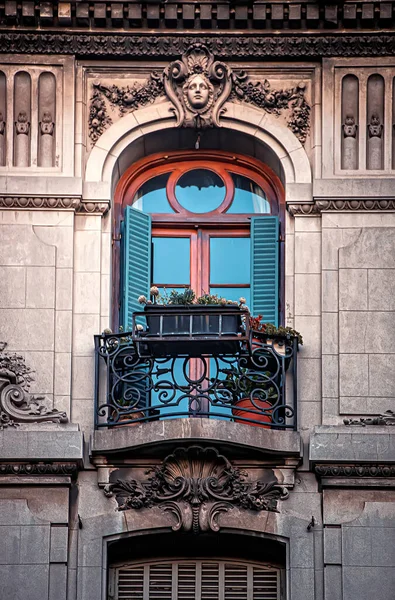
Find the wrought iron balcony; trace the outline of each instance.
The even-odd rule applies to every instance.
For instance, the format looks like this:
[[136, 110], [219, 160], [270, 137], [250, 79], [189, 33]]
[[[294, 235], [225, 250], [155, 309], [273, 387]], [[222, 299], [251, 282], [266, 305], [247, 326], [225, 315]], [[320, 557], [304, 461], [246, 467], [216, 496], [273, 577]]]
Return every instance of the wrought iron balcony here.
[[[95, 427], [114, 427], [164, 419], [202, 417], [228, 420], [272, 429], [296, 429], [297, 423], [296, 375], [298, 340], [293, 337], [268, 338], [248, 329], [248, 313], [236, 307], [192, 307], [194, 309], [182, 307], [158, 307], [148, 312], [133, 314], [133, 332], [95, 335], [96, 368], [95, 385]], [[145, 328], [140, 324], [146, 319]]]

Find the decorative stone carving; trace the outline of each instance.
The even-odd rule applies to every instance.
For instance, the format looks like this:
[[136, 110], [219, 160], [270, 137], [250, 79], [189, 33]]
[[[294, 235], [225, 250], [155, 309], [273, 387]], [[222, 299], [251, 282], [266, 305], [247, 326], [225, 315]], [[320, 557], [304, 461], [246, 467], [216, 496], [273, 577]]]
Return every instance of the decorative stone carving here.
[[377, 137], [381, 139], [383, 131], [383, 126], [381, 123], [379, 115], [374, 113], [371, 117], [370, 121], [368, 125], [368, 130], [369, 138]]
[[269, 481], [247, 481], [247, 473], [234, 467], [228, 459], [212, 447], [192, 446], [188, 448], [179, 448], [165, 458], [160, 466], [147, 471], [152, 474], [145, 482], [133, 479], [123, 480], [118, 479], [104, 487], [104, 492], [107, 497], [115, 496], [119, 505], [118, 510], [149, 508], [157, 505], [174, 516], [176, 520], [173, 530], [193, 531], [194, 533], [219, 530], [218, 517], [221, 513], [229, 511], [232, 507], [237, 506], [243, 509], [259, 511], [264, 510], [277, 512], [277, 501], [286, 499], [289, 494], [285, 487], [279, 485], [273, 474]]
[[303, 58], [381, 56], [395, 56], [395, 37], [393, 33], [357, 34], [339, 34], [319, 33], [312, 35], [310, 31], [305, 35], [301, 34], [263, 35], [242, 36], [232, 35], [204, 36], [200, 32], [195, 35], [182, 36], [164, 31], [161, 36], [143, 32], [135, 35], [126, 35], [122, 32], [112, 34], [84, 32], [50, 32], [31, 33], [27, 31], [4, 32], [0, 37], [0, 53], [45, 54], [58, 54], [82, 57], [101, 56], [145, 59], [150, 58], [172, 58], [184, 52], [197, 40], [208, 47], [219, 58], [235, 60], [251, 57], [255, 59], [294, 58]]
[[28, 392], [31, 383], [34, 379], [32, 374], [32, 370], [26, 364], [23, 356], [9, 353], [5, 351], [6, 343], [2, 342], [0, 344], [0, 429], [8, 427], [15, 427], [22, 423], [30, 423], [50, 421], [60, 423], [64, 423], [68, 421], [66, 413], [58, 411], [54, 409], [49, 409], [43, 401], [46, 397], [33, 395]]
[[121, 88], [115, 85], [109, 87], [97, 82], [93, 84], [93, 93], [91, 100], [89, 119], [89, 136], [94, 143], [105, 130], [106, 127], [112, 124], [112, 120], [107, 111], [106, 105], [102, 97], [103, 94], [109, 101], [112, 107], [117, 107], [121, 116], [127, 112], [148, 104], [153, 102], [159, 95], [163, 94], [163, 86], [161, 77], [155, 71], [144, 84], [140, 85], [136, 83], [131, 86]]
[[18, 115], [17, 120], [15, 123], [16, 133], [18, 135], [27, 135], [29, 134], [30, 126], [30, 122], [29, 124], [27, 113], [24, 111], [20, 111]]
[[0, 112], [0, 135], [4, 136], [5, 132], [5, 128], [6, 122], [5, 124], [4, 118], [2, 112]]
[[347, 418], [343, 420], [345, 425], [350, 425], [365, 426], [369, 425], [390, 426], [395, 426], [395, 411], [389, 410], [384, 413], [376, 417], [363, 417], [355, 419], [351, 419]]
[[348, 115], [345, 117], [345, 121], [342, 127], [344, 137], [347, 138], [351, 137], [352, 138], [356, 138], [358, 125], [356, 124], [355, 119], [352, 115]]
[[368, 211], [370, 212], [375, 211], [379, 212], [385, 211], [389, 211], [393, 212], [395, 209], [395, 200], [382, 198], [382, 199], [368, 198], [370, 199], [335, 199], [331, 200], [327, 199], [323, 200], [317, 200], [312, 203], [287, 204], [287, 209], [291, 215], [316, 216], [325, 211]]
[[39, 125], [40, 136], [39, 145], [39, 166], [44, 167], [52, 167], [54, 159], [53, 152], [54, 132], [55, 124], [52, 120], [52, 114], [48, 111], [44, 111], [42, 115], [42, 119]]
[[18, 208], [18, 209], [25, 208], [38, 208], [36, 209], [45, 208], [50, 208], [58, 210], [61, 209], [77, 209], [81, 203], [80, 198], [72, 197], [64, 197], [60, 198], [52, 197], [31, 197], [9, 196], [0, 197], [0, 208], [11, 208], [9, 209]]
[[315, 465], [314, 469], [316, 474], [322, 477], [375, 477], [373, 478], [382, 477], [395, 477], [395, 465], [377, 464], [369, 464], [365, 465], [355, 464], [344, 465], [340, 464], [330, 464], [326, 465]]
[[15, 165], [21, 167], [29, 166], [30, 144], [30, 124], [26, 111], [20, 111], [17, 117], [17, 121], [15, 123]]
[[143, 85], [136, 84], [121, 88], [114, 85], [109, 87], [99, 83], [93, 83], [94, 92], [91, 99], [89, 118], [89, 136], [94, 143], [112, 122], [107, 110], [103, 95], [109, 102], [111, 107], [118, 107], [120, 116], [139, 107], [152, 102], [159, 96], [166, 94], [173, 106], [172, 111], [176, 114], [176, 127], [192, 127], [198, 130], [210, 127], [221, 127], [220, 118], [225, 111], [224, 104], [228, 99], [250, 103], [272, 114], [279, 115], [285, 110], [291, 110], [287, 124], [303, 144], [306, 140], [310, 125], [310, 107], [305, 99], [306, 86], [302, 81], [290, 89], [273, 90], [268, 80], [252, 83], [245, 71], [235, 72], [225, 62], [215, 61], [213, 53], [204, 44], [194, 43], [185, 51], [180, 60], [173, 61], [164, 70], [162, 74], [152, 73], [149, 80]]
[[2, 112], [0, 112], [0, 166], [4, 166], [6, 163], [6, 147], [5, 142], [6, 124], [4, 120], [4, 117]]
[[6, 464], [0, 464], [0, 475], [16, 475], [20, 476], [33, 475], [57, 475], [75, 477], [78, 471], [77, 465], [72, 463], [8, 463]]

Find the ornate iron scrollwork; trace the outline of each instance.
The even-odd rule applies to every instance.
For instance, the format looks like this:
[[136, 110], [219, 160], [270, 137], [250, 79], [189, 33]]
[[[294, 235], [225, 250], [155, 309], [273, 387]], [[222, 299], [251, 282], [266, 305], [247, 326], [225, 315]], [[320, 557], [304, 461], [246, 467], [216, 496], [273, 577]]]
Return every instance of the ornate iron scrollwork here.
[[23, 356], [6, 352], [5, 353], [6, 343], [2, 342], [0, 345], [0, 429], [8, 427], [16, 427], [21, 423], [32, 423], [50, 421], [60, 423], [64, 423], [68, 421], [66, 413], [51, 409], [43, 402], [46, 396], [33, 395], [28, 392], [30, 384], [33, 380], [32, 371], [26, 364]]
[[221, 513], [226, 512], [236, 506], [242, 509], [248, 510], [277, 512], [277, 501], [286, 499], [289, 494], [288, 490], [279, 484], [273, 474], [267, 481], [247, 481], [248, 474], [232, 465], [228, 459], [212, 447], [192, 446], [188, 448], [178, 448], [164, 459], [161, 465], [146, 472], [152, 474], [145, 482], [134, 479], [124, 480], [118, 479], [104, 487], [104, 492], [107, 497], [115, 496], [118, 503], [118, 510], [138, 509], [159, 506], [165, 511], [170, 512], [176, 519], [173, 530], [191, 531], [195, 533], [220, 530], [218, 518]]

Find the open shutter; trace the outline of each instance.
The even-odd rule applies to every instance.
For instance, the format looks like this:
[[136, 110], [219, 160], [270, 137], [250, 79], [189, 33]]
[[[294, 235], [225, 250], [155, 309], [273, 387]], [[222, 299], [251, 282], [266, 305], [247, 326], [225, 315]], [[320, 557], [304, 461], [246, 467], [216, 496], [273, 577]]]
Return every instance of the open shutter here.
[[279, 299], [279, 220], [277, 216], [261, 216], [251, 218], [251, 311], [254, 316], [262, 315], [265, 322], [271, 322], [278, 327]]
[[123, 275], [122, 324], [125, 330], [130, 330], [132, 323], [132, 313], [136, 311], [141, 311], [142, 307], [138, 302], [138, 296], [145, 295], [148, 299], [151, 280], [151, 217], [148, 215], [127, 205], [125, 212], [125, 218], [123, 230]]

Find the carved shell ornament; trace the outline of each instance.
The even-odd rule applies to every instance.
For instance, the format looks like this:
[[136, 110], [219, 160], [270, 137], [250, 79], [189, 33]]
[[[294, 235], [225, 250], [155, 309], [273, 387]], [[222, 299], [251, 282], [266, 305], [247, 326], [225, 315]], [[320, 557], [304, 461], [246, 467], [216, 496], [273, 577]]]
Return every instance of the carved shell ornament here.
[[191, 446], [187, 448], [178, 448], [163, 460], [161, 465], [147, 472], [151, 476], [145, 481], [117, 479], [105, 486], [104, 492], [107, 497], [115, 496], [118, 504], [118, 510], [149, 508], [158, 505], [165, 511], [169, 512], [176, 518], [172, 530], [192, 531], [196, 533], [219, 530], [218, 517], [221, 513], [226, 513], [235, 506], [248, 510], [277, 512], [277, 501], [286, 499], [290, 493], [280, 485], [271, 470], [266, 480], [247, 481], [248, 474], [233, 466], [229, 460], [212, 447]]
[[282, 89], [272, 89], [269, 80], [251, 81], [245, 71], [236, 71], [224, 62], [216, 61], [208, 46], [196, 43], [188, 48], [179, 60], [172, 61], [161, 73], [154, 71], [143, 84], [135, 83], [122, 87], [115, 85], [108, 86], [100, 82], [93, 83], [93, 93], [90, 100], [89, 119], [89, 136], [94, 144], [104, 132], [113, 122], [107, 108], [113, 111], [117, 109], [121, 117], [141, 107], [152, 103], [159, 97], [166, 96], [172, 105], [171, 112], [176, 116], [176, 127], [184, 127], [202, 129], [221, 126], [221, 117], [226, 110], [224, 105], [227, 100], [248, 103], [277, 116], [288, 110], [287, 125], [297, 137], [301, 143], [305, 143], [310, 127], [310, 115], [311, 109], [306, 99], [306, 83], [300, 82], [293, 87]]

